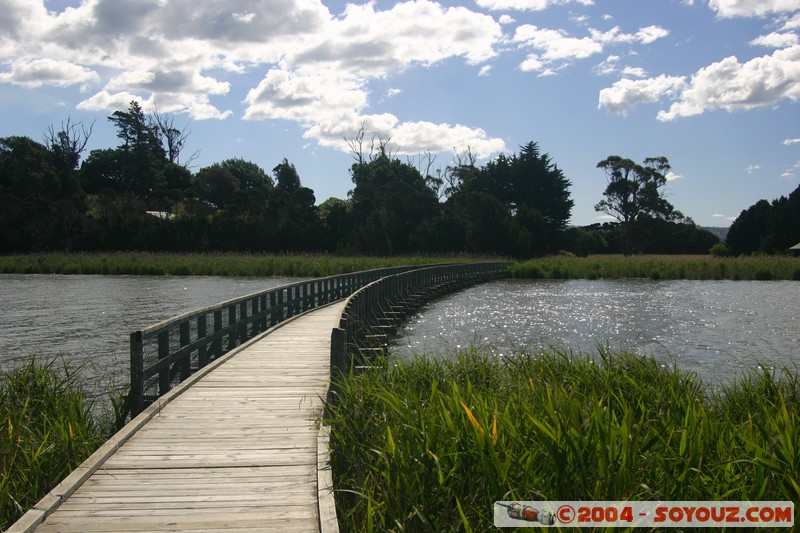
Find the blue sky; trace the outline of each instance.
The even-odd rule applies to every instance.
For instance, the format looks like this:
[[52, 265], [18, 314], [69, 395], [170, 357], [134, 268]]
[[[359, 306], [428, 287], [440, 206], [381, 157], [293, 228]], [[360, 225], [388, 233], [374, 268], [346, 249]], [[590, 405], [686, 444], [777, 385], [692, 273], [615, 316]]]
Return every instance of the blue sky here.
[[667, 156], [673, 168], [665, 193], [677, 208], [702, 226], [725, 226], [754, 202], [786, 195], [800, 184], [800, 0], [555, 0], [375, 1], [367, 3], [309, 0], [0, 0], [0, 137], [25, 134], [39, 141], [49, 126], [58, 127], [67, 120], [94, 126], [88, 149], [116, 147], [115, 130], [106, 117], [135, 99], [148, 111], [172, 114], [175, 125], [191, 133], [183, 156], [200, 151], [192, 170], [233, 157], [245, 158], [269, 171], [285, 157], [297, 167], [303, 184], [314, 189], [319, 203], [330, 197], [345, 198], [352, 186], [348, 170], [353, 161], [346, 142], [363, 126], [368, 135], [391, 139], [389, 146], [400, 159], [419, 163], [422, 152], [435, 156], [434, 167], [445, 168], [457, 153], [469, 149], [481, 163], [501, 152], [509, 154], [530, 141], [538, 142], [572, 181], [573, 224], [582, 225], [605, 220], [594, 209], [607, 182], [595, 163], [613, 154], [640, 161], [649, 156]]

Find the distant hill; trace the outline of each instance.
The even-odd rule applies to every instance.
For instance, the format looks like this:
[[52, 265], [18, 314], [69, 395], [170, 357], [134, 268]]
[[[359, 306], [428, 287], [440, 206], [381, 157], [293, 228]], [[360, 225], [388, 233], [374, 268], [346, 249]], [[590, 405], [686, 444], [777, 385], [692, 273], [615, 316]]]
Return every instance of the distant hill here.
[[712, 233], [722, 240], [722, 242], [726, 240], [729, 229], [729, 227], [701, 227], [701, 229], [706, 230]]

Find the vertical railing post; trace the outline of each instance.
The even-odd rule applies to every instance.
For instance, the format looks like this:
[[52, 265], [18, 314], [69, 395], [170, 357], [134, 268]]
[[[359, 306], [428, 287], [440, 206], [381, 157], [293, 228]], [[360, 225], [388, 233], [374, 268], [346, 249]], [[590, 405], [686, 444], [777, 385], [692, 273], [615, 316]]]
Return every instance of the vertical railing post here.
[[214, 311], [213, 319], [214, 321], [214, 329], [215, 337], [211, 345], [211, 359], [215, 359], [221, 355], [222, 351], [222, 340], [221, 336], [218, 336], [219, 332], [223, 329], [223, 311], [220, 309]]
[[248, 331], [247, 333], [248, 325], [247, 320], [248, 314], [248, 310], [247, 301], [244, 301], [239, 304], [239, 319], [240, 325], [237, 329], [239, 334], [239, 342], [243, 343], [247, 340], [248, 336]]
[[[170, 353], [169, 338], [169, 329], [166, 329], [158, 333], [157, 339], [158, 345], [158, 359], [161, 360], [169, 357]], [[171, 387], [170, 366], [168, 365], [159, 371], [159, 395], [163, 395], [169, 391]]]
[[[190, 341], [190, 325], [189, 321], [180, 322], [179, 329], [179, 344], [181, 348], [188, 345]], [[186, 380], [191, 374], [191, 363], [190, 354], [186, 354], [179, 362], [180, 374], [180, 381]]]
[[[208, 350], [208, 345], [204, 343], [200, 345], [198, 352], [198, 368], [202, 368], [209, 363]], [[205, 338], [207, 334], [207, 314], [203, 314], [198, 317], [197, 333], [199, 341]]]
[[130, 334], [130, 390], [128, 396], [128, 402], [131, 418], [132, 419], [143, 410], [144, 396], [144, 360], [142, 331], [135, 331]]
[[270, 318], [269, 322], [268, 327], [273, 327], [277, 322], [278, 314], [278, 307], [277, 300], [278, 296], [282, 291], [280, 292], [271, 292], [269, 295], [269, 300], [270, 312], [269, 314]]
[[233, 349], [236, 345], [236, 328], [234, 327], [237, 322], [236, 313], [236, 308], [235, 304], [228, 306], [228, 327], [229, 329], [227, 335], [228, 341], [226, 349], [228, 351]]
[[331, 335], [331, 367], [334, 373], [346, 374], [349, 366], [347, 362], [347, 347], [346, 330], [341, 327], [337, 328], [333, 328]]

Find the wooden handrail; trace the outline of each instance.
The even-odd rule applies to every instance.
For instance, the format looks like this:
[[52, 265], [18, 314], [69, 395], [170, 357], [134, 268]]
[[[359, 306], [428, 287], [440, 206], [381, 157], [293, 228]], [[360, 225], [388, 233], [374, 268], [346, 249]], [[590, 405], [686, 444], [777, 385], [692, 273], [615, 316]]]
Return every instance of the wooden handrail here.
[[338, 328], [333, 329], [331, 339], [331, 366], [334, 371], [348, 372], [353, 365], [368, 364], [369, 357], [384, 349], [388, 338], [408, 315], [426, 303], [445, 294], [479, 283], [509, 276], [508, 262], [489, 263], [465, 263], [424, 267], [397, 273], [371, 282], [353, 293], [349, 298]]
[[130, 387], [125, 406], [125, 412], [120, 414], [119, 423], [124, 423], [128, 416], [133, 418], [155, 399], [169, 391], [173, 386], [230, 350], [281, 322], [311, 309], [345, 298], [364, 286], [381, 278], [417, 268], [412, 265], [371, 270], [303, 281], [231, 299], [218, 304], [187, 312], [130, 333]]

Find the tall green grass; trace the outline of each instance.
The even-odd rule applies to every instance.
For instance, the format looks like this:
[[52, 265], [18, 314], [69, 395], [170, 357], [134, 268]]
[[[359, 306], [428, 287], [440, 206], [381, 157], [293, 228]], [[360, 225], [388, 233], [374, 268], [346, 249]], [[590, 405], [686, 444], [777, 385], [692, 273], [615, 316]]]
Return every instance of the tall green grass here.
[[388, 366], [384, 360], [377, 368], [340, 380], [339, 401], [329, 406], [332, 425], [331, 458], [339, 519], [343, 531], [494, 531], [492, 509], [495, 500], [791, 500], [800, 503], [800, 385], [795, 374], [755, 373], [721, 389], [712, 389], [694, 376], [635, 355], [598, 353], [596, 357], [572, 356], [556, 351], [495, 359], [470, 350], [455, 358], [435, 359], [423, 358]]
[[464, 261], [464, 257], [342, 257], [312, 254], [261, 255], [257, 254], [201, 254], [197, 253], [181, 254], [134, 252], [112, 253], [49, 253], [0, 256], [0, 273], [139, 275], [220, 276], [277, 276], [322, 277], [391, 266], [418, 265]]
[[113, 426], [109, 423], [98, 422], [92, 415], [91, 406], [86, 401], [75, 370], [65, 366], [59, 368], [56, 359], [44, 363], [31, 359], [12, 370], [0, 374], [0, 530], [12, 524], [82, 462], [110, 436]]
[[611, 255], [598, 255], [583, 258], [579, 257], [554, 256], [515, 263], [510, 269], [512, 276], [517, 278], [542, 279], [610, 279], [633, 278], [711, 280], [727, 279], [732, 280], [800, 280], [800, 257], [778, 256], [716, 257], [700, 255], [651, 255], [633, 256]]

